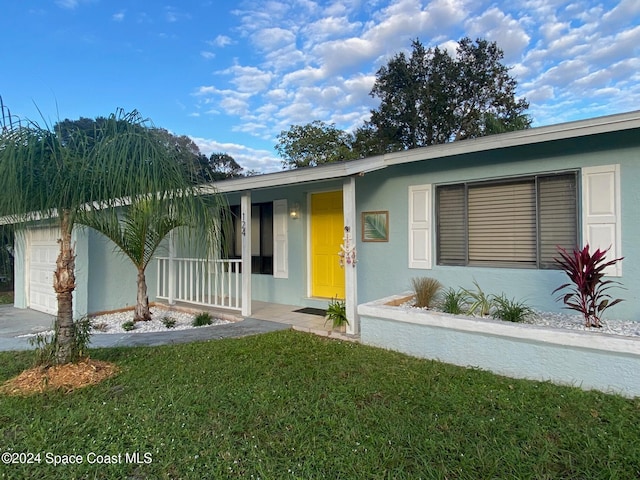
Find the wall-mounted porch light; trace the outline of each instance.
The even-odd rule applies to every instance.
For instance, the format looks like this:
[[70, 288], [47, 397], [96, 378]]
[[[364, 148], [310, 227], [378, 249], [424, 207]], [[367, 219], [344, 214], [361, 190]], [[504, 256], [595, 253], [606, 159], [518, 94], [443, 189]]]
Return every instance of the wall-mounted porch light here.
[[300, 217], [300, 205], [297, 203], [295, 203], [290, 207], [290, 211], [289, 211], [291, 220], [292, 219], [299, 219]]

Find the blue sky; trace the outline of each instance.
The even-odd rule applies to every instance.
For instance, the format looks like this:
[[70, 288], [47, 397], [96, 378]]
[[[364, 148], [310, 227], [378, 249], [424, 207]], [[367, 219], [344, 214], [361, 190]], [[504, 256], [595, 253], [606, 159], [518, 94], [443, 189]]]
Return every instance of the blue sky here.
[[399, 51], [410, 51], [411, 40], [418, 38], [427, 46], [438, 46], [455, 50], [456, 41], [465, 36], [496, 41], [505, 53], [504, 63], [512, 67], [512, 74], [519, 82], [518, 94], [530, 100], [530, 112], [537, 126], [640, 109], [640, 2], [636, 0], [351, 0], [317, 1], [308, 0], [238, 1], [179, 0], [174, 3], [146, 0], [4, 0], [0, 17], [0, 95], [13, 114], [39, 121], [43, 117], [51, 122], [66, 118], [106, 116], [118, 109], [138, 110], [160, 127], [194, 139], [203, 153], [228, 152], [245, 168], [265, 172], [281, 170], [281, 162], [274, 150], [277, 134], [293, 125], [322, 120], [347, 130], [360, 126], [379, 102], [369, 96], [377, 70]]

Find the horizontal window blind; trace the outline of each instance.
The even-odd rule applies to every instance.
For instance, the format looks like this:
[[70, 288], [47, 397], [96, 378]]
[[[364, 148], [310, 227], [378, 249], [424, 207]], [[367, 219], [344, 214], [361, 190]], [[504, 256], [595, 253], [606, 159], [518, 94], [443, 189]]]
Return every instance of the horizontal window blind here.
[[536, 264], [536, 207], [535, 182], [531, 181], [468, 187], [468, 222], [469, 262], [492, 263], [501, 263]]
[[577, 203], [576, 174], [571, 174], [543, 177], [539, 177], [538, 182], [539, 208], [539, 253], [540, 257], [539, 264], [542, 268], [555, 268], [554, 258], [558, 256], [557, 251], [557, 245], [570, 251], [577, 246]]
[[442, 186], [437, 191], [438, 217], [438, 246], [437, 250], [438, 262], [453, 265], [464, 265], [466, 261], [466, 197], [464, 185]]
[[542, 268], [558, 268], [554, 260], [557, 255], [557, 245], [570, 250], [576, 246], [578, 241], [578, 218], [577, 175], [575, 171], [553, 175], [542, 175], [510, 180], [481, 183], [446, 185], [437, 187], [436, 193], [437, 207], [437, 243], [438, 263], [445, 265], [463, 265], [470, 264], [481, 265], [537, 267]]

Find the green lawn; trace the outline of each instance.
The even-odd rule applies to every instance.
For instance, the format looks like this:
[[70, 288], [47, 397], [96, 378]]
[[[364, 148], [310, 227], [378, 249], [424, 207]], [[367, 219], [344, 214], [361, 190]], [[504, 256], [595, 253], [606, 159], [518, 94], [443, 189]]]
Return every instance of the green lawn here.
[[[544, 383], [508, 379], [477, 370], [454, 367], [365, 346], [288, 331], [244, 338], [155, 348], [109, 349], [93, 351], [93, 358], [116, 362], [122, 373], [100, 385], [67, 394], [51, 393], [26, 398], [0, 397], [0, 451], [41, 453], [40, 463], [25, 465], [0, 465], [0, 478], [29, 479], [67, 478], [190, 479], [218, 478], [309, 479], [412, 479], [423, 478], [448, 479], [631, 479], [640, 477], [640, 401]], [[30, 365], [32, 353], [0, 353], [0, 380], [8, 379]], [[57, 455], [81, 455], [82, 464], [70, 466], [46, 464]], [[107, 466], [87, 463], [101, 459], [94, 455], [109, 455], [122, 463]], [[139, 464], [131, 463], [135, 452], [140, 453]]]

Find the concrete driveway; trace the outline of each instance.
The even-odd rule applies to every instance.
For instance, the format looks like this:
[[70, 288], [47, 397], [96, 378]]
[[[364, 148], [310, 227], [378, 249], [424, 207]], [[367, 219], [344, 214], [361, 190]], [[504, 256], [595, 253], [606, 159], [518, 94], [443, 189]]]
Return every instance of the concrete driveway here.
[[[151, 346], [238, 337], [288, 329], [290, 325], [270, 321], [247, 318], [237, 322], [221, 325], [215, 325], [183, 330], [163, 332], [105, 334], [92, 334], [90, 348], [124, 346]], [[0, 305], [0, 351], [29, 350], [35, 348], [28, 342], [33, 335], [53, 329], [54, 316], [28, 309], [17, 309], [9, 305]]]

